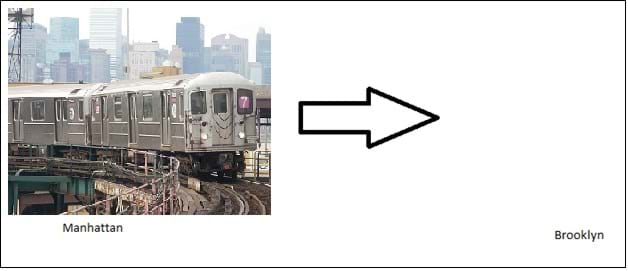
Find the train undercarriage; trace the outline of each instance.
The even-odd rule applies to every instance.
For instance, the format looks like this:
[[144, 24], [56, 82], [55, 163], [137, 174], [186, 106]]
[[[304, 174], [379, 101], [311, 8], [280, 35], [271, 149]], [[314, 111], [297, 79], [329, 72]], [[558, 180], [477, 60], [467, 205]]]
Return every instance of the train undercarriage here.
[[[135, 153], [133, 149], [109, 147], [89, 146], [59, 145], [40, 145], [20, 144], [14, 143], [9, 145], [9, 156], [55, 157], [81, 160], [100, 161], [110, 161], [117, 164], [133, 166], [155, 165], [161, 162], [151, 157], [146, 157], [140, 153]], [[180, 173], [191, 176], [197, 176], [200, 174], [217, 174], [219, 177], [228, 176], [235, 178], [237, 174], [245, 169], [244, 154], [240, 151], [207, 152], [197, 153], [174, 152], [160, 151], [152, 151], [156, 154], [167, 156], [174, 156], [180, 161], [179, 170]]]

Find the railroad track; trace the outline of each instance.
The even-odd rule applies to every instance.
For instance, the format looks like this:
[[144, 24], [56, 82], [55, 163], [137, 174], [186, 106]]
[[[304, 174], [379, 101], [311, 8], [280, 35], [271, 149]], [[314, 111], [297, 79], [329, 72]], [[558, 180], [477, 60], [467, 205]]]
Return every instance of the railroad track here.
[[255, 209], [254, 214], [271, 214], [271, 188], [269, 184], [260, 183], [242, 179], [223, 178], [216, 181], [224, 185], [229, 185], [237, 192], [241, 194], [246, 196], [249, 202], [251, 207], [250, 209]]
[[245, 180], [228, 178], [216, 179], [216, 176], [201, 176], [200, 179], [188, 177], [184, 175], [180, 175], [179, 179], [182, 185], [177, 194], [180, 200], [185, 202], [179, 202], [182, 207], [181, 214], [202, 214], [225, 215], [265, 215], [270, 214], [270, 185], [266, 185], [259, 183], [250, 182]]
[[[220, 178], [216, 176], [206, 175], [202, 176], [198, 179], [179, 174], [180, 185], [178, 186], [176, 194], [178, 203], [176, 214], [202, 215], [266, 215], [271, 214], [271, 190], [270, 185], [241, 179], [233, 179], [228, 177]], [[29, 157], [11, 157], [10, 168], [14, 170], [23, 169], [37, 169], [46, 168], [48, 172], [58, 175], [68, 175], [89, 176], [103, 165], [104, 161], [88, 161], [57, 158]], [[134, 165], [125, 165], [116, 169], [112, 168], [108, 169], [117, 177], [112, 182], [123, 184], [130, 187], [136, 185], [140, 185], [154, 178], [156, 173], [153, 168], [148, 169], [148, 176], [141, 173], [133, 173]], [[150, 189], [144, 192], [150, 193]]]

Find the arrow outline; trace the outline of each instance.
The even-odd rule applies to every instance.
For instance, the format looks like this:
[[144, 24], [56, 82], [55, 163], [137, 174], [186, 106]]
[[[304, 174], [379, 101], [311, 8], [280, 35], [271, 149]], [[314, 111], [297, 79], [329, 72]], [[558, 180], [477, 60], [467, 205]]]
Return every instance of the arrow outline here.
[[[306, 135], [366, 135], [366, 145], [368, 149], [372, 148], [427, 125], [440, 119], [439, 116], [426, 110], [406, 102], [369, 86], [367, 88], [366, 101], [299, 101], [299, 134]], [[373, 93], [388, 100], [425, 115], [429, 117], [429, 119], [418, 123], [373, 142], [371, 140], [371, 130], [307, 130], [303, 129], [303, 110], [304, 106], [371, 106], [371, 94]]]

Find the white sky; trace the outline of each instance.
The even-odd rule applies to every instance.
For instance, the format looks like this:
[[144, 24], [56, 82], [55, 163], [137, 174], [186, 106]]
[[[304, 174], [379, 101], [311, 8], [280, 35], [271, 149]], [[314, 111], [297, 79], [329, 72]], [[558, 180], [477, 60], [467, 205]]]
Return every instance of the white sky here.
[[205, 27], [205, 47], [210, 46], [211, 38], [219, 34], [230, 33], [249, 40], [249, 61], [255, 61], [255, 38], [259, 27], [264, 27], [267, 33], [272, 33], [269, 16], [262, 12], [264, 3], [252, 2], [245, 3], [241, 2], [232, 3], [222, 2], [106, 2], [58, 2], [52, 3], [36, 2], [13, 2], [8, 7], [35, 7], [35, 22], [49, 27], [49, 21], [51, 17], [79, 17], [79, 25], [80, 39], [89, 39], [89, 8], [94, 7], [118, 7], [123, 8], [123, 35], [126, 35], [126, 8], [130, 7], [130, 25], [131, 41], [149, 42], [155, 40], [159, 42], [161, 48], [170, 50], [172, 45], [176, 44], [176, 23], [180, 21], [180, 17], [201, 17], [201, 22]]

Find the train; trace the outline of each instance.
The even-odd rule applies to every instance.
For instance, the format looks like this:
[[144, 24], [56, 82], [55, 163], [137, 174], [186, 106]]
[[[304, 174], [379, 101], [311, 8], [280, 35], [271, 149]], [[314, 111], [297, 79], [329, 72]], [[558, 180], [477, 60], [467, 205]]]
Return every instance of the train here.
[[179, 171], [188, 174], [212, 173], [236, 177], [244, 168], [244, 151], [256, 149], [258, 140], [256, 125], [255, 84], [238, 74], [227, 72], [212, 72], [207, 73], [180, 75], [152, 79], [126, 80], [109, 83], [65, 84], [38, 84], [8, 87], [8, 126], [10, 155], [24, 151], [25, 146], [37, 146], [45, 155], [87, 160], [132, 161], [133, 149], [175, 156], [181, 161]]

